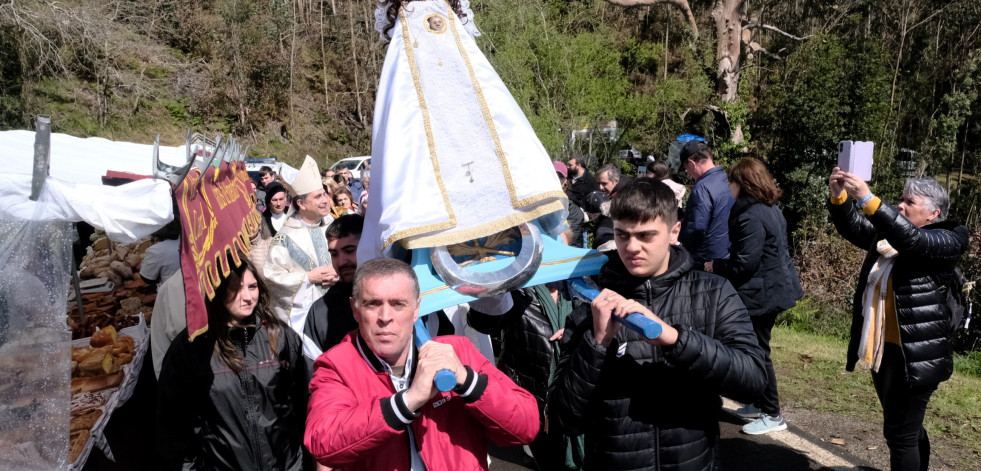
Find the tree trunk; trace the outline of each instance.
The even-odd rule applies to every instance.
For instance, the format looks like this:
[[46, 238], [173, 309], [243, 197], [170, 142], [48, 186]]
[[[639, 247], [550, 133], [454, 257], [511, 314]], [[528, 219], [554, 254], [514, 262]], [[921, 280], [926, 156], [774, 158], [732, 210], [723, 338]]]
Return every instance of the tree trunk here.
[[324, 4], [321, 2], [320, 15], [320, 35], [321, 43], [323, 83], [324, 91], [324, 104], [329, 112], [330, 99], [329, 101], [329, 85], [327, 65], [328, 61], [326, 50], [324, 20]]
[[360, 124], [364, 125], [365, 121], [362, 104], [362, 100], [359, 82], [359, 69], [357, 53], [357, 39], [354, 24], [355, 8], [352, 1], [349, 10], [349, 20], [351, 39], [351, 49], [352, 67], [354, 71], [354, 93], [356, 100], [358, 117]]
[[290, 129], [295, 129], [294, 110], [294, 89], [295, 67], [297, 32], [297, 28], [298, 14], [296, 4], [294, 2], [293, 12], [290, 56], [289, 77], [289, 125]]
[[726, 103], [735, 101], [738, 97], [738, 86], [740, 75], [740, 63], [742, 24], [742, 18], [744, 11], [744, 0], [717, 0], [713, 7], [711, 15], [715, 21], [717, 40], [716, 64], [717, 68], [717, 86], [716, 91], [721, 101]]

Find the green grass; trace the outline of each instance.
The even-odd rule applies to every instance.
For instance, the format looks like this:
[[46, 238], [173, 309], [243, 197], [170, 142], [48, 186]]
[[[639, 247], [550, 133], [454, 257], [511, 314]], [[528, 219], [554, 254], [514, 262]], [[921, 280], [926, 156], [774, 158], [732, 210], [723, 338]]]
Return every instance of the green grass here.
[[970, 352], [965, 355], [955, 355], [955, 372], [976, 377], [981, 377], [981, 351], [973, 351], [975, 352]]
[[[773, 331], [771, 356], [779, 379], [781, 402], [816, 411], [839, 414], [845, 418], [851, 417], [881, 422], [881, 410], [869, 373], [858, 368], [853, 372], [845, 372], [846, 340], [793, 329], [785, 326], [776, 326]], [[954, 376], [939, 386], [928, 406], [925, 425], [931, 437], [942, 437], [951, 442], [952, 446], [965, 450], [981, 450], [981, 379], [977, 376], [981, 355], [976, 352], [971, 357], [957, 356]]]

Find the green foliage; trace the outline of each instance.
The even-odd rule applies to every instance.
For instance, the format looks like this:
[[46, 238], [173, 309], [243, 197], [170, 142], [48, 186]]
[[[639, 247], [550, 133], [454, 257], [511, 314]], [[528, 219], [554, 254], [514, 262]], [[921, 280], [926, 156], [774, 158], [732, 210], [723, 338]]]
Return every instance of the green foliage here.
[[20, 114], [21, 102], [21, 94], [23, 90], [23, 81], [20, 60], [17, 54], [16, 40], [9, 29], [2, 29], [0, 33], [0, 129], [18, 128], [21, 124]]
[[[175, 99], [177, 100], [167, 99], [162, 100], [163, 105], [169, 113], [175, 124], [191, 124], [192, 119], [194, 118], [191, 113], [187, 110], [188, 98]], [[198, 126], [200, 123], [198, 120]]]
[[799, 301], [795, 307], [785, 311], [778, 315], [775, 324], [787, 326], [798, 331], [827, 336], [840, 339], [848, 339], [850, 335], [851, 317], [850, 313], [842, 311], [810, 297], [805, 297]]
[[743, 140], [737, 143], [729, 139], [717, 139], [713, 148], [716, 163], [727, 167], [736, 161], [743, 155], [743, 150], [751, 139], [748, 120], [750, 115], [749, 108], [744, 98], [736, 101], [722, 104], [721, 108], [727, 115], [729, 124], [728, 128], [733, 129], [740, 128], [743, 133]]
[[769, 132], [771, 140], [770, 161], [775, 174], [782, 174], [789, 169], [805, 163], [814, 163], [826, 166], [831, 160], [830, 156], [838, 140], [849, 136], [846, 116], [850, 111], [845, 83], [848, 58], [846, 50], [836, 36], [812, 38], [788, 57], [786, 67], [781, 77], [775, 77], [771, 95], [761, 107], [760, 126]]
[[666, 45], [662, 43], [656, 43], [642, 40], [638, 38], [628, 38], [623, 47], [624, 51], [623, 56], [625, 70], [632, 72], [638, 72], [656, 76], [659, 69], [665, 67]]
[[961, 374], [968, 375], [975, 377], [981, 377], [981, 351], [970, 351], [963, 355], [959, 354], [954, 356], [954, 363], [955, 371]]
[[784, 204], [790, 212], [788, 219], [794, 222], [805, 220], [813, 213], [824, 213], [823, 203], [827, 196], [827, 177], [837, 161], [837, 143], [841, 140], [876, 140], [877, 162], [875, 175], [884, 188], [896, 188], [897, 175], [891, 157], [883, 156], [882, 147], [891, 148], [880, 139], [888, 111], [888, 86], [890, 81], [887, 57], [877, 45], [863, 44], [863, 49], [852, 48], [835, 34], [812, 37], [790, 55], [782, 72], [770, 76], [770, 93], [764, 97], [757, 114], [749, 119], [764, 136], [762, 150], [771, 171], [785, 189]]
[[[633, 145], [644, 152], [663, 151], [673, 138], [684, 131], [684, 124], [678, 119], [685, 111], [708, 101], [712, 94], [712, 81], [698, 70], [686, 69], [683, 76], [672, 74], [664, 78], [666, 44], [639, 38], [627, 30], [603, 22], [596, 14], [622, 15], [624, 11], [597, 1], [568, 3], [512, 0], [497, 0], [493, 2], [479, 2], [480, 26], [488, 40], [478, 40], [528, 118], [549, 154], [566, 157], [573, 152], [592, 153], [598, 157], [590, 161], [593, 166], [614, 161], [620, 150]], [[602, 128], [610, 120], [617, 120], [619, 135], [612, 141], [594, 132], [590, 143], [588, 136], [578, 135], [575, 144], [569, 139], [574, 130]]]

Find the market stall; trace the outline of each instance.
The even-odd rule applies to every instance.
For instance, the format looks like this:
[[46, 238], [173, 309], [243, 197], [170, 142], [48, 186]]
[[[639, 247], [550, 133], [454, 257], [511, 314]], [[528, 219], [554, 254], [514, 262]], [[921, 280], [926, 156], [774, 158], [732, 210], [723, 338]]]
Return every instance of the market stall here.
[[[212, 155], [207, 146], [190, 142], [184, 147], [168, 147], [86, 139], [50, 133], [50, 121], [39, 120], [38, 132], [16, 131], [0, 132], [0, 163], [6, 171], [0, 175], [0, 374], [5, 379], [0, 386], [0, 469], [80, 469], [92, 447], [100, 447], [111, 458], [111, 449], [100, 434], [113, 412], [132, 394], [149, 342], [146, 317], [152, 310], [153, 290], [137, 279], [144, 239], [173, 219], [172, 188], [181, 182], [195, 156]], [[73, 283], [72, 242], [75, 236], [73, 222], [85, 221], [106, 234], [105, 248], [95, 249], [81, 265], [87, 277]], [[109, 170], [156, 176], [115, 187], [101, 185], [101, 179]], [[90, 307], [87, 321], [83, 309], [73, 319], [68, 297], [82, 297], [72, 304]], [[208, 166], [212, 159], [197, 159], [200, 167]], [[109, 320], [97, 326], [92, 319]]]

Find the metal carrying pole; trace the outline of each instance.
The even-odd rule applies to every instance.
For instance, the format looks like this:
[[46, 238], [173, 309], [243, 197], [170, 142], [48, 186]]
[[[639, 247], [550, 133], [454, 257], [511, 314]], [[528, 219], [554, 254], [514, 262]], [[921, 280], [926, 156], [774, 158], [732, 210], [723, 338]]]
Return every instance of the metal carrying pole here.
[[[37, 119], [37, 126], [35, 135], [34, 154], [34, 160], [30, 201], [38, 201], [50, 168], [51, 124], [51, 116], [39, 115]], [[80, 320], [84, 320], [84, 308], [78, 272], [75, 268], [74, 251], [70, 253], [73, 285], [76, 297]]]
[[30, 197], [30, 201], [37, 201], [43, 188], [45, 180], [49, 173], [50, 155], [51, 127], [51, 117], [40, 115], [37, 118], [37, 127], [35, 137], [34, 152], [34, 160], [32, 184], [32, 189]]
[[[71, 259], [71, 266], [73, 286], [76, 297], [76, 301], [79, 314], [79, 321], [84, 321], [85, 317], [84, 308], [84, 304], [80, 286], [79, 273], [76, 267], [76, 263], [74, 254], [74, 250], [70, 251]], [[77, 232], [75, 226], [73, 223], [72, 228]]]

